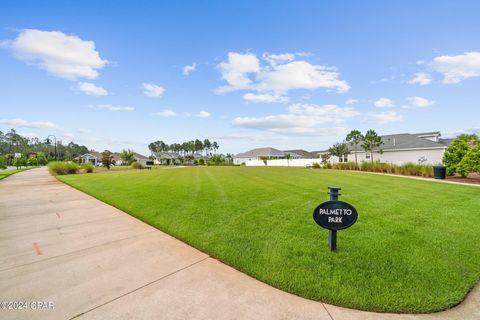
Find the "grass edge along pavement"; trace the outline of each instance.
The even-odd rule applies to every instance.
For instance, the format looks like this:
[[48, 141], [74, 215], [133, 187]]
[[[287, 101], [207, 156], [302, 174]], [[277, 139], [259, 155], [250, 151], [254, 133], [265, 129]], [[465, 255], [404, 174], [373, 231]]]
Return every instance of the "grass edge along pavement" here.
[[[480, 207], [479, 188], [377, 175], [365, 175], [360, 173], [292, 168], [207, 167], [177, 170], [135, 171], [56, 177], [62, 181], [116, 207], [201, 250], [213, 257], [257, 279], [282, 290], [310, 299], [345, 307], [369, 311], [407, 313], [425, 313], [445, 310], [460, 303], [480, 279], [480, 249], [474, 245], [480, 226], [480, 217], [473, 208]], [[353, 227], [339, 232], [338, 252], [331, 254], [326, 243], [328, 232], [314, 224], [312, 217], [313, 208], [320, 202], [327, 200], [327, 185], [338, 184], [343, 188], [341, 199], [355, 206], [359, 212], [359, 219]]]
[[0, 180], [6, 178], [11, 175], [34, 168], [35, 167], [27, 167], [29, 168], [16, 169], [12, 169], [8, 170], [0, 171]]

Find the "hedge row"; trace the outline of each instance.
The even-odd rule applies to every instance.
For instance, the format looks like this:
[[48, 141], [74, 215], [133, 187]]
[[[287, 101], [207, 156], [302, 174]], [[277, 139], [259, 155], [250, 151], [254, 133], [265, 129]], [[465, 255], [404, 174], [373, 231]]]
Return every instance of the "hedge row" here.
[[364, 162], [358, 165], [354, 162], [348, 162], [344, 163], [337, 163], [332, 165], [328, 163], [323, 168], [333, 169], [340, 170], [351, 170], [371, 172], [375, 172], [393, 174], [416, 176], [427, 177], [433, 177], [433, 167], [430, 165], [417, 164], [413, 163], [408, 163], [401, 165], [397, 165], [388, 163], [374, 162]]

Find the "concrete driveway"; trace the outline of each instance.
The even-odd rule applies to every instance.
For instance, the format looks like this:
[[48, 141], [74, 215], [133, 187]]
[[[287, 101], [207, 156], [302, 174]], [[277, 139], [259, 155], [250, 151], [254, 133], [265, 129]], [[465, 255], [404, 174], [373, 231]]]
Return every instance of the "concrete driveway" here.
[[19, 173], [0, 181], [0, 296], [1, 302], [0, 319], [251, 319], [480, 319], [480, 286], [476, 287], [460, 306], [444, 312], [428, 315], [410, 315], [382, 314], [350, 310], [304, 299], [270, 287], [228, 266], [115, 208], [59, 182], [49, 174], [44, 167]]

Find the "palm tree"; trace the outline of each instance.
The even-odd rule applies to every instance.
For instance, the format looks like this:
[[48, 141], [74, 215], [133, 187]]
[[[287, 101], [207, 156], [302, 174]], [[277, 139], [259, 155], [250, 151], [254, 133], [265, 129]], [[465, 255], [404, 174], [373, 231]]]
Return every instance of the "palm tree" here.
[[203, 144], [201, 140], [197, 139], [194, 141], [195, 151], [195, 152], [199, 152], [203, 150]]
[[205, 139], [203, 143], [203, 145], [205, 152], [206, 157], [208, 157], [209, 151], [210, 151], [212, 146], [211, 142], [207, 139]]
[[291, 154], [290, 153], [286, 153], [285, 156], [286, 161], [287, 159], [287, 166], [289, 166], [289, 161], [291, 157]]
[[135, 154], [133, 150], [127, 149], [128, 150], [124, 150], [126, 149], [122, 150], [120, 154], [120, 158], [121, 158], [123, 162], [129, 165], [131, 165], [135, 160]]
[[220, 149], [219, 148], [219, 146], [217, 142], [215, 140], [212, 144], [212, 147], [214, 151], [214, 154], [216, 154], [216, 150]]

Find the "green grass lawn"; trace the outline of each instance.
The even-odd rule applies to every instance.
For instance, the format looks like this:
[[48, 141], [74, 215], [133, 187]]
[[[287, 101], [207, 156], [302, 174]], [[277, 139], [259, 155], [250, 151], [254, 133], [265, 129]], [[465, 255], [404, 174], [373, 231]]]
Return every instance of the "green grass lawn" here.
[[21, 169], [13, 169], [2, 171], [0, 171], [0, 180], [1, 180], [9, 176], [18, 172], [24, 171], [32, 168], [23, 168]]
[[[303, 297], [346, 307], [373, 311], [413, 313], [439, 311], [459, 304], [480, 278], [480, 188], [353, 172], [277, 167], [191, 167], [172, 170], [132, 171], [62, 176], [58, 179], [121, 209], [228, 264], [270, 285]], [[312, 212], [317, 204], [328, 199], [327, 188], [330, 184], [342, 187], [341, 199], [354, 205], [360, 214], [355, 226], [338, 232], [338, 252], [329, 252], [327, 242], [328, 231], [313, 223]]]

